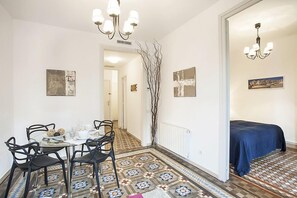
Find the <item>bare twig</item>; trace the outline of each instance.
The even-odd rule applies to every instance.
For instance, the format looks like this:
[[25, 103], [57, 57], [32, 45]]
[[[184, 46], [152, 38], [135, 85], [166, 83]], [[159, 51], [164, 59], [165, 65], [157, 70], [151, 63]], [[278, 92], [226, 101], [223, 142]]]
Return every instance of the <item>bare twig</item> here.
[[154, 41], [153, 46], [153, 52], [151, 53], [150, 51], [147, 43], [146, 42], [144, 47], [138, 42], [137, 41], [138, 48], [139, 46], [138, 52], [142, 58], [143, 62], [143, 66], [146, 73], [146, 77], [148, 88], [150, 92], [151, 106], [151, 136], [152, 140], [151, 145], [155, 145], [155, 138], [157, 130], [158, 125], [158, 107], [160, 96], [161, 69], [162, 60], [161, 45], [156, 41]]

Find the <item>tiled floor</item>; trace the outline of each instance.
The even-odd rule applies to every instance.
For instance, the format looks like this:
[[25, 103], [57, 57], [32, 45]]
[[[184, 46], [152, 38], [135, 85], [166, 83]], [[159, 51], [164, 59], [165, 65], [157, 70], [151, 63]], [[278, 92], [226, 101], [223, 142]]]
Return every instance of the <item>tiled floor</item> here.
[[[243, 177], [240, 177], [234, 174], [230, 174], [230, 179], [226, 182], [221, 182], [212, 176], [202, 171], [184, 160], [161, 148], [157, 147], [156, 150], [168, 157], [188, 168], [196, 174], [198, 175], [206, 181], [212, 183], [228, 193], [232, 196], [237, 197], [244, 198], [257, 197], [261, 198], [284, 197], [290, 197], [273, 190], [269, 189], [262, 185], [260, 185], [253, 181]], [[115, 145], [117, 156], [127, 153], [127, 155], [132, 151], [136, 152], [143, 150], [139, 141], [125, 131], [117, 128], [115, 128], [116, 134], [116, 138]], [[3, 197], [3, 193], [6, 187], [6, 183], [0, 184], [0, 197]], [[297, 151], [293, 149], [289, 150], [293, 152]], [[125, 171], [125, 168], [119, 171]], [[134, 192], [128, 190], [129, 193]], [[294, 173], [296, 174], [296, 169]], [[18, 177], [16, 173], [16, 178]]]
[[115, 137], [115, 141], [114, 146], [116, 152], [127, 151], [142, 147], [141, 146], [141, 142], [125, 130], [121, 129], [120, 130], [117, 126], [117, 122], [114, 122]]

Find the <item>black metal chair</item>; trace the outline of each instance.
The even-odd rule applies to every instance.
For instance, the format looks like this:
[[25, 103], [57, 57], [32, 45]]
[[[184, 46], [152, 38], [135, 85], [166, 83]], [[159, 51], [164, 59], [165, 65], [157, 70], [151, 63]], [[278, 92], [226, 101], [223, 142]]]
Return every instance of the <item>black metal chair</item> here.
[[[41, 124], [36, 124], [32, 125], [27, 128], [26, 129], [27, 137], [28, 141], [37, 141], [36, 138], [32, 137], [35, 135], [35, 137], [37, 136], [42, 139], [44, 133], [51, 129], [55, 129], [55, 124], [53, 123], [45, 125]], [[42, 148], [42, 152], [46, 154], [50, 154], [50, 153], [59, 151], [65, 147], [44, 147], [46, 148]]]
[[[113, 122], [110, 120], [101, 120], [103, 121], [97, 120], [95, 120], [93, 121], [94, 127], [97, 130], [99, 130], [102, 126], [105, 134], [106, 131], [113, 131]], [[83, 157], [84, 145], [82, 145], [81, 153], [81, 157], [82, 155]], [[89, 144], [89, 146], [94, 147], [97, 145], [95, 144], [93, 145]]]
[[[85, 143], [84, 143], [86, 146], [88, 150], [86, 151], [79, 150], [75, 151], [71, 160], [71, 162], [70, 173], [72, 178], [73, 167], [76, 162], [79, 163], [83, 163], [92, 164], [94, 172], [95, 172], [98, 191], [99, 193], [99, 197], [101, 198], [100, 185], [98, 171], [98, 164], [103, 162], [109, 157], [110, 157], [112, 161], [118, 188], [119, 188], [119, 183], [116, 168], [115, 160], [115, 156], [113, 146], [115, 135], [114, 131], [109, 131], [111, 132], [108, 132], [102, 137], [98, 139], [87, 139]], [[76, 157], [76, 154], [82, 152], [86, 154], [80, 157]]]
[[101, 120], [103, 121], [98, 120], [94, 120], [93, 124], [94, 124], [95, 129], [99, 130], [101, 127], [104, 127], [104, 132], [107, 131], [113, 131], [113, 122], [110, 120]]
[[[11, 169], [8, 183], [7, 188], [5, 194], [5, 198], [7, 198], [15, 169], [19, 167], [22, 171], [27, 172], [27, 176], [24, 194], [23, 197], [26, 198], [29, 191], [29, 186], [30, 182], [31, 172], [57, 164], [61, 164], [62, 165], [64, 180], [66, 188], [68, 192], [64, 160], [62, 160], [56, 152], [52, 152], [52, 154], [56, 154], [56, 158], [50, 157], [46, 154], [40, 152], [40, 147], [38, 142], [34, 142], [24, 145], [20, 145], [16, 144], [16, 140], [15, 137], [11, 137], [5, 143], [8, 147], [13, 156], [13, 163]], [[47, 173], [45, 173], [44, 178], [45, 184], [48, 185]]]

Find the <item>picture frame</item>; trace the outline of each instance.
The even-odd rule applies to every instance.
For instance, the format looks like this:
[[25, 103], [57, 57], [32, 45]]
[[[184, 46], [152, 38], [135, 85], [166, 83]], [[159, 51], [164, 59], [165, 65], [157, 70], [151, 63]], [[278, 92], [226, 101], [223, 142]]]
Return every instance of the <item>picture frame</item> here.
[[264, 78], [254, 79], [248, 80], [248, 89], [255, 89], [272, 88], [282, 88], [283, 86], [283, 76], [277, 76], [279, 77], [274, 77]]
[[46, 95], [49, 96], [75, 96], [76, 94], [76, 72], [74, 71], [60, 70], [47, 69], [46, 72]]

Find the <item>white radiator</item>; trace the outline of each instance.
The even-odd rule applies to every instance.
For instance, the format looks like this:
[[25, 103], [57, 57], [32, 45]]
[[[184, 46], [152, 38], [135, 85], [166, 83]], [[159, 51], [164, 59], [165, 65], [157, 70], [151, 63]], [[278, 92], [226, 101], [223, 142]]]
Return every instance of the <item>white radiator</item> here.
[[190, 135], [190, 130], [185, 128], [166, 123], [162, 122], [159, 127], [159, 131], [157, 136], [157, 140], [158, 144], [175, 153], [185, 158], [189, 158], [190, 148], [190, 139], [191, 133]]

